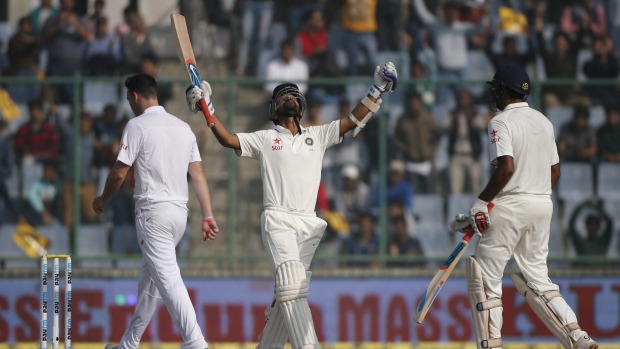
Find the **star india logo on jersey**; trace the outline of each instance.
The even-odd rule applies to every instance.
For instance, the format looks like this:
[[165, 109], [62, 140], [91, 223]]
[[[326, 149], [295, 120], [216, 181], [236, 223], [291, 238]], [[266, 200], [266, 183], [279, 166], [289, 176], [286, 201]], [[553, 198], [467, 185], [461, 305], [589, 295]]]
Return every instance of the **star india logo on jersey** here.
[[490, 135], [492, 136], [490, 140], [491, 144], [494, 144], [500, 141], [501, 139], [498, 135], [498, 131], [497, 131], [493, 129], [491, 133], [490, 131]]
[[276, 137], [273, 141], [272, 150], [282, 150], [283, 146], [281, 143], [281, 139], [277, 138]]

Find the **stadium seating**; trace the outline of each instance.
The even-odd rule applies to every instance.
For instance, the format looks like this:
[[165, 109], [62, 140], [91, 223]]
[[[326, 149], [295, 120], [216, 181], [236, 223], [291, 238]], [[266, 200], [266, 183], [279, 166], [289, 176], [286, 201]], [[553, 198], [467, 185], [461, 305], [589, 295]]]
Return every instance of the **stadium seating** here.
[[84, 83], [83, 90], [84, 107], [86, 111], [90, 113], [94, 116], [100, 115], [105, 106], [109, 104], [115, 105], [119, 103], [117, 84], [105, 82], [88, 82]]
[[446, 220], [449, 221], [453, 220], [456, 215], [460, 213], [468, 214], [470, 209], [472, 205], [476, 199], [476, 196], [472, 194], [464, 194], [460, 195], [453, 195], [449, 196], [448, 201], [447, 215]]
[[425, 258], [441, 260], [447, 257], [454, 245], [458, 234], [454, 234], [450, 232], [445, 223], [428, 221], [421, 221], [416, 224], [416, 230], [419, 242], [421, 243]]
[[597, 185], [597, 189], [598, 197], [605, 198], [620, 198], [620, 164], [608, 163], [602, 163], [598, 165]]
[[592, 165], [588, 163], [561, 163], [561, 175], [559, 180], [557, 189], [559, 197], [564, 199], [568, 197], [585, 199], [584, 198], [590, 197], [594, 194]]
[[572, 118], [573, 112], [573, 107], [567, 107], [563, 106], [561, 107], [550, 107], [547, 112], [547, 116], [549, 120], [553, 125], [555, 134], [556, 140], [559, 138], [560, 130], [561, 126]]
[[420, 222], [434, 222], [438, 224], [442, 224], [446, 221], [444, 213], [444, 198], [438, 194], [417, 194], [414, 196], [413, 211], [414, 214]]
[[[109, 239], [109, 225], [82, 225], [76, 236], [76, 255], [81, 258], [87, 258], [79, 264], [84, 268], [110, 268], [113, 264], [110, 258], [108, 241]], [[98, 258], [95, 260], [88, 260], [88, 258]]]

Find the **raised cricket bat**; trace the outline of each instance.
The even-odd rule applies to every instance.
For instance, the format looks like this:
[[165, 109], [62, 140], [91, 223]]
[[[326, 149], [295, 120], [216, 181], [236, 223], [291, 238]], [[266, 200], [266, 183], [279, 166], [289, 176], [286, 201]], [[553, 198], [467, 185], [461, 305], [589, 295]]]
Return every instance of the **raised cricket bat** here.
[[[189, 36], [185, 18], [184, 16], [173, 12], [170, 16], [174, 40], [175, 38], [177, 52], [178, 56], [188, 73], [188, 75], [191, 85], [199, 87], [202, 80], [197, 66]], [[206, 120], [209, 127], [213, 127], [215, 123], [213, 118], [209, 111], [204, 99], [201, 99], [199, 103], [200, 108]]]
[[[470, 223], [464, 227], [461, 222], [462, 220], [455, 221], [450, 224], [451, 231], [463, 231], [465, 235], [445, 261], [444, 261], [424, 292], [416, 310], [414, 317], [414, 321], [417, 323], [422, 323], [425, 317], [438, 294], [466, 250], [475, 232]], [[490, 212], [494, 205], [493, 203], [488, 203], [488, 209]]]

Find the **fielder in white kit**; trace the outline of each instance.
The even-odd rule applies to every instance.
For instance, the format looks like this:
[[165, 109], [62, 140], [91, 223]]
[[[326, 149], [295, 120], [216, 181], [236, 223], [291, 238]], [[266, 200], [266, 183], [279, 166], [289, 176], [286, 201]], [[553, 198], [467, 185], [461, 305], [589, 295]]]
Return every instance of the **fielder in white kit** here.
[[263, 244], [270, 259], [275, 284], [273, 301], [266, 311], [266, 322], [260, 338], [259, 349], [282, 349], [289, 338], [293, 349], [310, 349], [319, 347], [307, 299], [311, 272], [307, 270], [328, 223], [316, 216], [315, 209], [324, 153], [327, 148], [342, 141], [343, 134], [356, 128], [355, 134], [361, 130], [372, 114], [377, 112], [381, 103], [380, 94], [396, 89], [397, 82], [397, 71], [391, 62], [381, 67], [377, 66], [374, 76], [374, 82], [368, 93], [349, 115], [322, 126], [301, 127], [299, 122], [306, 109], [306, 102], [296, 85], [290, 83], [279, 85], [274, 89], [270, 103], [269, 116], [275, 125], [272, 129], [246, 133], [230, 134], [217, 117], [210, 101], [211, 86], [204, 80], [200, 88], [191, 86], [186, 91], [188, 105], [192, 111], [197, 112], [199, 99], [204, 98], [215, 121], [213, 132], [222, 146], [234, 149], [238, 155], [255, 159], [260, 163], [264, 197], [264, 210], [261, 216], [261, 229]]
[[196, 314], [185, 286], [177, 263], [175, 248], [185, 232], [188, 212], [187, 206], [188, 194], [187, 173], [189, 172], [203, 215], [202, 231], [204, 240], [213, 240], [219, 230], [213, 217], [208, 187], [195, 137], [188, 124], [166, 112], [157, 99], [157, 85], [154, 78], [145, 74], [137, 74], [126, 79], [127, 97], [132, 110], [136, 116], [128, 122], [123, 132], [118, 158], [107, 178], [103, 194], [94, 200], [93, 207], [96, 212], [101, 212], [105, 204], [120, 187], [124, 181], [130, 166], [134, 167], [135, 181], [134, 197], [135, 201], [137, 235], [143, 257], [139, 275], [138, 298], [132, 320], [117, 347], [108, 344], [105, 349], [137, 349], [144, 331], [157, 309], [159, 299], [163, 299], [165, 305], [181, 334], [183, 340], [182, 349], [203, 349], [208, 347], [197, 321]]
[[[488, 82], [493, 104], [492, 109], [502, 111], [490, 121], [488, 126], [490, 161], [496, 167], [487, 185], [470, 211], [473, 227], [480, 236], [474, 256], [466, 259], [466, 274], [477, 343], [478, 348], [501, 348], [502, 308], [502, 278], [506, 264], [514, 256], [521, 273], [511, 275], [517, 289], [525, 297], [528, 304], [566, 349], [593, 349], [599, 346], [578, 325], [576, 315], [559, 292], [559, 287], [549, 279], [547, 265], [548, 245], [553, 207], [551, 195], [560, 175], [559, 159], [555, 142], [553, 126], [543, 114], [529, 107], [525, 101], [530, 92], [530, 80], [527, 72], [520, 67], [511, 64], [497, 71], [492, 81]], [[492, 200], [494, 207], [489, 213], [487, 206]]]

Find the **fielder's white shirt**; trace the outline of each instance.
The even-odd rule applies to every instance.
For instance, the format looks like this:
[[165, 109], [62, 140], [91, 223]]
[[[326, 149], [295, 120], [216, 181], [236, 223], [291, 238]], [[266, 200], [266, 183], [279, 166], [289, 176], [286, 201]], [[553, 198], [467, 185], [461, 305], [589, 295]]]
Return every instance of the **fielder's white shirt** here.
[[143, 207], [162, 202], [172, 203], [185, 207], [188, 199], [188, 188], [187, 179], [188, 167], [191, 162], [201, 161], [196, 139], [188, 124], [168, 113], [160, 106], [155, 106], [147, 109], [140, 116], [130, 119], [123, 132], [120, 151], [117, 160], [134, 167], [135, 183], [134, 196], [136, 207]]
[[316, 204], [317, 195], [321, 177], [322, 160], [326, 149], [333, 145], [342, 142], [339, 133], [340, 121], [336, 120], [328, 124], [320, 126], [301, 127], [302, 133], [293, 136], [287, 128], [276, 125], [271, 130], [262, 130], [251, 133], [238, 133], [241, 150], [236, 152], [239, 156], [252, 158], [258, 160], [260, 164], [263, 187], [263, 204], [265, 208], [272, 207], [306, 213], [314, 213]]
[[498, 195], [515, 194], [526, 194], [546, 196], [551, 196], [551, 166], [559, 163], [559, 159], [552, 124], [542, 113], [529, 107], [526, 102], [509, 104], [504, 110], [490, 121], [488, 128], [490, 160], [492, 165], [497, 165], [497, 158], [503, 156], [510, 156], [514, 158], [515, 171], [509, 182]]

